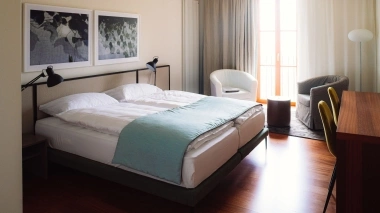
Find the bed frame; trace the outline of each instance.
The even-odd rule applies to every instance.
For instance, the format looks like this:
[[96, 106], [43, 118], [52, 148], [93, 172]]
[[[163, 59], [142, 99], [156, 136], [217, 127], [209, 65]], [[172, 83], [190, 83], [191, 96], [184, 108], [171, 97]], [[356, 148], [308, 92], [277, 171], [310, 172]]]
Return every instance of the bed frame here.
[[[230, 159], [209, 177], [196, 187], [190, 189], [157, 180], [124, 170], [98, 162], [66, 152], [49, 148], [48, 153], [49, 161], [71, 168], [136, 189], [173, 201], [189, 206], [193, 207], [213, 189], [217, 186], [217, 184], [237, 166], [258, 144], [265, 139], [265, 145], [267, 146], [268, 129], [264, 127], [261, 131], [245, 145], [238, 150]], [[148, 82], [150, 74], [146, 69], [131, 70], [76, 78], [67, 79], [58, 86], [47, 89], [46, 82], [33, 84], [32, 91], [33, 109], [25, 109], [24, 105], [22, 111], [33, 112], [33, 130], [35, 121], [48, 116], [37, 110], [39, 105], [43, 104], [55, 99], [72, 94], [84, 92], [101, 92], [128, 83]], [[165, 65], [157, 67], [157, 85], [163, 89], [170, 89], [170, 65]], [[169, 79], [160, 78], [160, 76], [169, 76]], [[166, 71], [169, 75], [163, 75]], [[131, 74], [135, 73], [135, 78]], [[161, 85], [167, 83], [168, 85]]]

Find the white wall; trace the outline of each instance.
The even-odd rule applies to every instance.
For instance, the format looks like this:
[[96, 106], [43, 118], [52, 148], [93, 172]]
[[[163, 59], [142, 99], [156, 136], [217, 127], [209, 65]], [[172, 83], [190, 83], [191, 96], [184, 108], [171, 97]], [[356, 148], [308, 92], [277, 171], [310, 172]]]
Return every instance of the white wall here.
[[[139, 14], [141, 19], [140, 32], [140, 61], [136, 62], [109, 65], [95, 66], [58, 70], [54, 70], [59, 74], [66, 78], [110, 72], [115, 71], [126, 70], [145, 67], [146, 62], [151, 61], [154, 56], [159, 56], [158, 65], [170, 64], [171, 68], [171, 89], [182, 90], [182, 1], [178, 0], [110, 0], [106, 1], [102, 0], [59, 0], [27, 0], [29, 1], [22, 0], [22, 2], [47, 5], [107, 11], [132, 13]], [[26, 83], [35, 77], [40, 72], [22, 73], [22, 83]], [[46, 79], [41, 79], [41, 81], [46, 81]]]
[[55, 70], [65, 78], [96, 74], [145, 67], [145, 63], [151, 60], [153, 56], [160, 56], [158, 64], [171, 64], [171, 88], [181, 90], [182, 86], [182, 1], [178, 0], [84, 0], [32, 0], [26, 1], [2, 0], [0, 10], [0, 25], [2, 29], [0, 44], [0, 116], [1, 120], [0, 125], [0, 212], [6, 212], [17, 213], [22, 212], [22, 199], [21, 142], [21, 95], [20, 86], [35, 77], [41, 72], [22, 73], [22, 2], [39, 4], [118, 12], [136, 13], [141, 15], [140, 42], [140, 62], [100, 66], [94, 66], [77, 69]]
[[21, 167], [21, 92], [20, 88], [21, 58], [21, 15], [20, 2], [13, 0], [3, 0], [1, 4], [0, 11], [1, 16], [0, 21], [1, 30], [0, 49], [0, 121], [0, 176], [0, 212], [18, 213], [22, 212], [22, 174]]

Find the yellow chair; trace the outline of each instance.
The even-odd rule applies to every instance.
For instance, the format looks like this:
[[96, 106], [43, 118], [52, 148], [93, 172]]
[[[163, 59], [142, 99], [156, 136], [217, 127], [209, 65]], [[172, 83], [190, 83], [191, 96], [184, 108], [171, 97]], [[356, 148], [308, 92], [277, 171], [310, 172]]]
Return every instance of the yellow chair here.
[[[329, 107], [325, 101], [321, 101], [318, 103], [318, 107], [321, 118], [323, 124], [326, 142], [329, 150], [332, 155], [336, 157], [336, 131], [337, 127], [334, 120], [333, 116]], [[329, 186], [328, 191], [328, 193], [323, 212], [326, 212], [327, 207], [333, 190], [336, 178], [336, 162], [334, 168], [332, 175]]]
[[338, 124], [338, 120], [340, 105], [340, 101], [335, 89], [333, 87], [329, 87], [328, 89], [328, 93], [330, 100], [332, 108], [334, 120], [336, 125]]

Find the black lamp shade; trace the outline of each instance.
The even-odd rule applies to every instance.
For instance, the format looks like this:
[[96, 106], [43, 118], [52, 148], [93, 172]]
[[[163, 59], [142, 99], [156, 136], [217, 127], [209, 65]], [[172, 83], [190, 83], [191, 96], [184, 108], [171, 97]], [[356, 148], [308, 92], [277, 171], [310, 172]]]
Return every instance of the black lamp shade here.
[[156, 65], [158, 61], [158, 58], [154, 58], [154, 60], [150, 62], [149, 61], [146, 65], [148, 69], [152, 71], [156, 71]]
[[63, 80], [63, 79], [60, 75], [56, 74], [52, 75], [54, 76], [49, 76], [47, 80], [47, 85], [48, 87], [52, 87], [57, 85], [61, 83]]
[[[26, 84], [21, 87], [21, 91], [25, 90], [25, 89], [31, 85], [40, 78], [42, 77], [46, 77], [47, 74], [48, 77], [47, 82], [47, 86], [50, 87], [56, 86], [58, 84], [62, 82], [63, 82], [63, 78], [59, 75], [54, 73], [53, 68], [52, 66], [48, 66], [46, 70], [45, 71], [44, 73], [44, 69], [41, 74], [36, 77]], [[46, 74], [45, 73], [46, 71]]]
[[48, 74], [47, 85], [48, 87], [52, 87], [57, 85], [61, 83], [64, 79], [59, 75], [54, 73], [53, 68], [52, 70], [52, 66], [48, 66], [48, 68], [46, 70], [47, 76]]

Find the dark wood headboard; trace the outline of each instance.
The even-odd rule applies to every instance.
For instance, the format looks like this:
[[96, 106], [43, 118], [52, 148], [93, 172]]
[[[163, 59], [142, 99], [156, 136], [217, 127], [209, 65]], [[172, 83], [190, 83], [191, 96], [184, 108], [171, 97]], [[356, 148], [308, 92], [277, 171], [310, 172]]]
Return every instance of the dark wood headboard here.
[[[103, 74], [64, 79], [64, 82], [54, 87], [47, 88], [46, 82], [36, 83], [32, 85], [23, 91], [22, 96], [22, 133], [34, 133], [34, 125], [37, 120], [48, 116], [37, 109], [39, 106], [55, 99], [69, 95], [78, 93], [93, 92], [102, 92], [116, 87], [121, 85], [133, 83], [149, 83], [152, 72], [145, 68], [131, 70], [121, 71]], [[157, 74], [157, 80], [156, 85], [163, 90], [170, 90], [170, 65], [157, 66], [156, 72]]]

